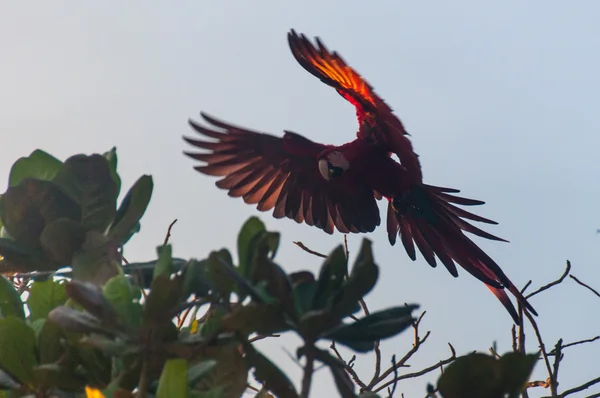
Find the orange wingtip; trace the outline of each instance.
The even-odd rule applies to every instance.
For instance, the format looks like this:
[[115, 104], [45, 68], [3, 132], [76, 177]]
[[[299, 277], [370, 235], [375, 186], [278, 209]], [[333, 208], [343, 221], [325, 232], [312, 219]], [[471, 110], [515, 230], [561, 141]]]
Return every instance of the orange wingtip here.
[[[330, 52], [321, 41], [318, 37], [315, 38], [318, 48], [314, 46], [306, 36], [302, 34], [299, 35], [292, 29], [288, 35], [288, 39], [291, 50], [294, 56], [303, 67], [326, 83], [343, 92], [370, 104], [376, 107], [375, 96], [371, 86], [353, 69], [335, 52]], [[357, 105], [353, 100], [346, 95], [344, 97]]]

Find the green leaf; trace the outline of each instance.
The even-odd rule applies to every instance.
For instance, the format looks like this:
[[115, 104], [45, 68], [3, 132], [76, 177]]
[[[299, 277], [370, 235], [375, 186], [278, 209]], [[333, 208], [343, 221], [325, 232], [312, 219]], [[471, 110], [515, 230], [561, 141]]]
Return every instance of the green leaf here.
[[44, 364], [53, 363], [59, 360], [65, 351], [64, 347], [59, 343], [60, 339], [64, 337], [64, 335], [60, 327], [56, 324], [45, 320], [39, 319], [43, 324], [37, 337], [37, 345], [40, 357], [40, 363]]
[[0, 271], [5, 273], [12, 272], [50, 271], [60, 269], [60, 264], [45, 256], [41, 249], [33, 249], [28, 247], [23, 244], [7, 238], [0, 238], [0, 255], [4, 257], [0, 262]]
[[203, 260], [199, 261], [192, 258], [186, 265], [183, 272], [184, 284], [183, 290], [185, 296], [189, 297], [191, 294], [195, 294], [196, 296], [201, 297], [208, 295], [211, 287], [206, 274], [207, 260]]
[[66, 284], [65, 288], [68, 296], [74, 300], [79, 304], [88, 312], [106, 324], [115, 324], [117, 321], [117, 313], [115, 309], [104, 295], [102, 289], [98, 286], [94, 284], [75, 280], [71, 280]]
[[228, 398], [228, 397], [225, 393], [223, 387], [216, 387], [206, 391], [191, 391], [190, 393], [190, 397], [193, 398]]
[[109, 164], [110, 168], [110, 173], [112, 178], [116, 185], [116, 197], [118, 197], [120, 191], [121, 185], [121, 180], [117, 170], [118, 163], [118, 159], [116, 151], [116, 147], [114, 147], [109, 151], [104, 153], [103, 155], [107, 160]]
[[51, 155], [41, 150], [37, 149], [32, 152], [28, 157], [21, 157], [12, 165], [9, 180], [9, 187], [16, 186], [23, 180], [27, 178], [34, 178], [39, 180], [50, 181], [56, 174], [62, 165], [62, 162]]
[[34, 332], [22, 319], [10, 316], [0, 320], [0, 367], [12, 375], [20, 382], [30, 387], [34, 387], [35, 379], [33, 367], [37, 365], [35, 350], [36, 341]]
[[502, 398], [504, 394], [501, 384], [502, 378], [502, 369], [499, 362], [494, 357], [479, 353], [475, 353], [460, 357], [448, 366], [438, 380], [438, 389], [443, 398]]
[[4, 276], [0, 274], [0, 312], [3, 318], [11, 315], [24, 320], [25, 316], [23, 306], [20, 296], [14, 285]]
[[81, 248], [85, 241], [86, 237], [86, 231], [81, 223], [64, 218], [60, 218], [52, 222], [45, 227], [41, 235], [40, 239], [42, 247], [45, 253], [55, 261], [63, 265], [70, 265], [74, 254]]
[[61, 366], [56, 364], [44, 364], [34, 368], [34, 372], [36, 380], [36, 384], [39, 385], [42, 390], [54, 388], [57, 388], [68, 391], [73, 391], [82, 390], [86, 384], [86, 379], [80, 375], [75, 374]]
[[312, 304], [314, 300], [315, 293], [317, 289], [317, 282], [311, 282], [307, 281], [296, 284], [294, 288], [293, 292], [295, 311], [297, 318], [301, 318], [305, 314], [311, 310], [312, 310]]
[[151, 198], [153, 190], [153, 182], [152, 177], [148, 175], [144, 175], [138, 179], [134, 185], [130, 188], [119, 207], [109, 231], [109, 235], [118, 241], [122, 244], [126, 243], [133, 234], [139, 231], [140, 227], [139, 222], [147, 208]]
[[118, 245], [104, 234], [97, 231], [88, 231], [82, 248], [73, 254], [71, 263], [72, 269], [72, 278], [75, 280], [91, 282], [97, 285], [104, 285], [111, 277], [122, 274], [122, 257], [118, 250]]
[[538, 354], [530, 354], [526, 355], [521, 353], [510, 352], [503, 355], [500, 359], [503, 375], [503, 380], [502, 384], [506, 393], [508, 393], [511, 398], [517, 398], [525, 387], [538, 360]]
[[209, 391], [217, 387], [223, 387], [224, 397], [240, 397], [246, 389], [248, 374], [248, 366], [246, 361], [239, 352], [237, 343], [221, 345], [205, 350], [206, 357], [214, 360], [218, 363], [213, 370], [199, 381], [193, 389]]
[[142, 315], [142, 308], [138, 300], [139, 300], [140, 291], [138, 287], [133, 286], [129, 281], [127, 277], [123, 275], [119, 275], [109, 279], [103, 288], [103, 294], [120, 316], [120, 319], [129, 325], [133, 326], [137, 326], [141, 325]]
[[10, 187], [2, 197], [0, 201], [0, 216], [7, 231], [16, 241], [33, 248], [40, 247], [40, 237], [45, 227], [50, 223], [60, 218], [64, 218], [79, 221], [81, 212], [80, 207], [70, 198], [51, 182], [31, 179], [24, 179], [18, 186]]
[[419, 307], [416, 305], [408, 305], [401, 307], [396, 307], [372, 313], [350, 324], [343, 324], [324, 335], [323, 338], [329, 339], [347, 346], [358, 352], [365, 352], [373, 349], [375, 341], [391, 337], [396, 335], [413, 325], [415, 320], [412, 315], [412, 311]]
[[184, 302], [187, 297], [182, 297], [182, 288], [183, 280], [179, 276], [172, 279], [167, 275], [163, 274], [156, 277], [153, 281], [151, 286], [150, 293], [147, 297], [143, 309], [143, 322], [146, 324], [160, 322], [168, 322], [177, 314], [173, 311], [179, 308], [180, 303]]
[[344, 283], [344, 279], [347, 274], [347, 260], [343, 246], [340, 245], [335, 248], [325, 260], [321, 267], [312, 306], [313, 309], [321, 309], [325, 307], [328, 302], [332, 300], [334, 295], [338, 292]]
[[165, 245], [159, 246], [157, 248], [158, 260], [154, 270], [153, 279], [160, 275], [165, 275], [170, 276], [173, 271], [172, 268], [172, 246], [169, 244]]
[[188, 369], [188, 384], [193, 386], [197, 383], [205, 376], [213, 370], [217, 364], [217, 362], [213, 360], [204, 360], [197, 363]]
[[163, 368], [160, 378], [156, 396], [158, 398], [166, 398], [179, 397], [184, 398], [188, 397], [188, 378], [187, 374], [188, 368], [186, 359], [168, 359]]
[[66, 331], [81, 333], [89, 333], [93, 332], [111, 334], [113, 331], [106, 325], [102, 323], [95, 317], [86, 312], [82, 312], [66, 306], [59, 306], [51, 311], [48, 315], [48, 319], [56, 324]]
[[259, 234], [266, 231], [265, 225], [258, 217], [252, 216], [244, 224], [239, 232], [237, 241], [239, 264], [239, 268], [242, 275], [248, 276], [247, 271], [252, 260], [251, 256], [253, 255], [251, 244], [252, 239]]
[[101, 155], [95, 154], [90, 156], [84, 155], [76, 155], [67, 159], [53, 180], [58, 185], [74, 200], [81, 206], [81, 221], [84, 226], [95, 231], [104, 232], [114, 219], [116, 214], [117, 186], [111, 175], [111, 170], [107, 159]]
[[67, 295], [64, 281], [54, 281], [51, 279], [44, 281], [35, 281], [31, 286], [27, 303], [32, 321], [33, 320], [46, 318], [51, 310], [65, 303], [67, 299]]
[[267, 304], [252, 302], [249, 304], [235, 308], [232, 312], [225, 315], [222, 320], [222, 325], [226, 330], [235, 331], [247, 335], [255, 332], [259, 334], [266, 335], [283, 332], [292, 328], [286, 321], [285, 316], [278, 304]]
[[371, 240], [364, 238], [361, 247], [349, 277], [345, 281], [341, 288], [332, 300], [332, 312], [337, 316], [346, 316], [356, 311], [358, 300], [364, 297], [374, 287], [379, 275], [379, 270], [373, 259]]
[[254, 377], [263, 384], [267, 389], [271, 391], [280, 398], [297, 398], [298, 396], [293, 384], [285, 374], [273, 363], [266, 357], [249, 344], [245, 346], [246, 356], [246, 360], [251, 367], [254, 367]]
[[354, 392], [355, 388], [354, 382], [350, 378], [348, 373], [345, 369], [344, 364], [339, 361], [338, 359], [333, 357], [329, 352], [318, 349], [316, 349], [316, 358], [327, 365], [331, 372], [341, 397], [344, 398], [357, 398]]

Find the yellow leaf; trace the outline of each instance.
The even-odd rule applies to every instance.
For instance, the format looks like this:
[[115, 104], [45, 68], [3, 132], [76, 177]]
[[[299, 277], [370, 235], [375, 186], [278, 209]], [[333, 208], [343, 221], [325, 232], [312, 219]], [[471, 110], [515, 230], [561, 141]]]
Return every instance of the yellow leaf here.
[[86, 394], [86, 398], [105, 398], [101, 391], [97, 389], [86, 386], [85, 388]]
[[190, 327], [190, 334], [196, 334], [198, 331], [199, 323], [197, 319], [194, 319], [191, 324]]

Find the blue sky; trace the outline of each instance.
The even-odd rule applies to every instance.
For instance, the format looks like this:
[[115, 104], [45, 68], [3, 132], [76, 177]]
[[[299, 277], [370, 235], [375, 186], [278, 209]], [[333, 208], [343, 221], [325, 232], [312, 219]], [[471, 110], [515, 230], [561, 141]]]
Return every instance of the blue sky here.
[[[291, 27], [311, 37], [319, 35], [330, 49], [338, 50], [395, 110], [411, 134], [428, 183], [461, 189], [466, 196], [487, 201], [477, 212], [501, 223], [487, 230], [511, 241], [507, 243], [478, 241], [519, 287], [532, 278], [534, 288], [561, 275], [567, 258], [573, 262], [573, 275], [600, 288], [598, 178], [600, 79], [598, 2], [530, 1], [481, 2], [464, 0], [452, 2], [275, 2], [245, 3], [203, 2], [151, 3], [138, 1], [90, 3], [58, 1], [46, 4], [2, 3], [0, 17], [0, 88], [0, 127], [4, 139], [0, 148], [0, 178], [6, 178], [15, 159], [39, 147], [61, 158], [77, 153], [102, 152], [117, 145], [124, 185], [131, 185], [140, 174], [153, 174], [156, 192], [140, 232], [127, 247], [128, 260], [150, 260], [173, 218], [179, 218], [171, 238], [177, 257], [201, 257], [222, 246], [233, 248], [240, 223], [259, 212], [214, 187], [215, 179], [194, 172], [192, 161], [181, 154], [187, 148], [180, 136], [193, 134], [186, 122], [201, 110], [233, 123], [278, 135], [286, 128], [321, 142], [339, 144], [354, 138], [356, 124], [352, 107], [296, 64], [287, 47], [286, 34]], [[372, 310], [408, 302], [418, 302], [427, 313], [421, 327], [433, 332], [410, 366], [412, 372], [446, 357], [448, 341], [461, 353], [486, 349], [496, 340], [501, 353], [510, 349], [510, 317], [489, 291], [465, 272], [455, 280], [443, 268], [431, 269], [420, 256], [413, 264], [400, 246], [390, 247], [383, 227], [372, 234], [376, 258], [382, 269], [379, 284], [366, 300]], [[600, 335], [599, 300], [570, 280], [533, 300], [546, 344], [553, 345], [559, 337], [572, 341]], [[284, 234], [278, 260], [287, 270], [316, 269], [320, 262], [291, 244], [298, 240], [316, 250], [327, 252], [343, 240], [341, 235], [328, 236], [317, 229], [259, 214], [269, 227]], [[600, 344], [569, 348], [560, 373], [562, 390], [596, 377]], [[298, 381], [300, 371], [283, 350], [294, 351], [298, 341], [291, 335], [260, 346]], [[399, 384], [406, 397], [424, 397], [426, 381], [436, 381], [437, 372]], [[382, 344], [385, 361], [410, 349], [410, 333]], [[321, 397], [333, 388], [328, 371], [316, 374]], [[371, 374], [372, 356], [359, 356], [356, 368], [361, 375]], [[350, 236], [350, 252], [358, 250], [361, 236]], [[527, 332], [529, 351], [537, 348], [532, 330]], [[546, 379], [541, 362], [534, 375]], [[540, 390], [531, 392], [532, 398], [548, 393]]]

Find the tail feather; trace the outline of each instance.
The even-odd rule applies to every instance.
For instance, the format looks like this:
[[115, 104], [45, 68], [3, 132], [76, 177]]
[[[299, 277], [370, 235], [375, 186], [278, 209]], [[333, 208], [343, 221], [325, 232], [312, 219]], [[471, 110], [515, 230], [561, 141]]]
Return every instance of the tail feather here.
[[467, 219], [492, 224], [497, 223], [454, 206], [452, 203], [463, 205], [477, 205], [485, 202], [447, 194], [450, 192], [458, 194], [458, 190], [425, 185], [412, 187], [410, 192], [389, 199], [388, 210], [388, 235], [391, 245], [395, 243], [397, 233], [400, 237], [404, 247], [411, 259], [415, 259], [415, 244], [425, 259], [432, 267], [436, 266], [436, 256], [453, 276], [458, 277], [457, 264], [486, 285], [504, 306], [516, 323], [518, 323], [518, 316], [514, 306], [507, 294], [507, 289], [525, 309], [534, 314], [538, 314], [496, 263], [463, 232], [468, 232], [487, 239], [502, 241], [506, 240], [483, 231], [463, 219]]

